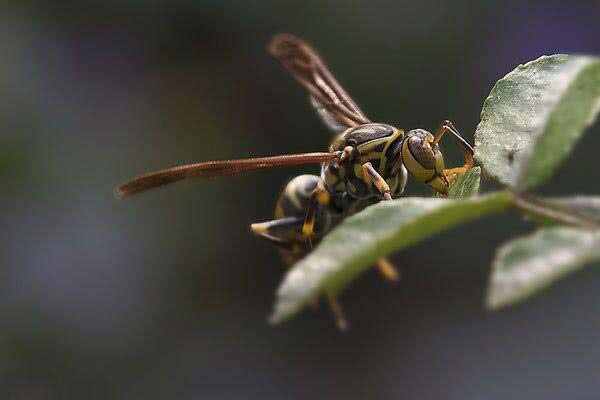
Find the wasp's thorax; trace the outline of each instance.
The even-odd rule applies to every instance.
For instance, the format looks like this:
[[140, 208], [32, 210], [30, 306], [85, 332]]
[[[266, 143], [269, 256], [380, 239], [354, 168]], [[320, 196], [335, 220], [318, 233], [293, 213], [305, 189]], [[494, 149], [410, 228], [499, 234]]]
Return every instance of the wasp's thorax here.
[[410, 174], [417, 180], [426, 183], [439, 193], [447, 194], [449, 184], [444, 173], [445, 166], [443, 156], [437, 143], [435, 143], [434, 136], [428, 131], [421, 129], [415, 129], [408, 132], [402, 143], [402, 161]]
[[343, 162], [331, 162], [324, 165], [322, 172], [323, 179], [329, 191], [336, 197], [350, 198], [358, 200], [381, 197], [380, 191], [373, 185], [366, 182], [363, 169], [367, 163], [385, 180], [390, 189], [390, 195], [396, 196], [402, 193], [406, 182], [407, 172], [401, 162], [401, 143], [405, 132], [388, 124], [376, 123], [369, 123], [350, 128], [335, 138], [329, 148], [331, 152], [345, 152], [351, 149]]

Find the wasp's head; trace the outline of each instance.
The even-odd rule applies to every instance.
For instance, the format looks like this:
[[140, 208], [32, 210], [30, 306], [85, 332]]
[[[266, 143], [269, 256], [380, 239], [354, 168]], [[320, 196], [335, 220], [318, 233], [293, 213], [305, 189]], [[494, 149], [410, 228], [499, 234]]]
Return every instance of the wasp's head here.
[[415, 129], [408, 132], [402, 143], [402, 161], [408, 171], [416, 180], [426, 183], [436, 191], [443, 194], [447, 194], [449, 184], [444, 172], [445, 166], [443, 156], [438, 145], [434, 140], [434, 136], [428, 131], [421, 129]]

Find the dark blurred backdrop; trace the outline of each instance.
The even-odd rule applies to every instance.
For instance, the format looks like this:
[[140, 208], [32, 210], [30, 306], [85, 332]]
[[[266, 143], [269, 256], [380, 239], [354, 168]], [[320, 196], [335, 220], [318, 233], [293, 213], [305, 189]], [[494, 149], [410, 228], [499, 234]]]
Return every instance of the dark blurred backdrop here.
[[[598, 2], [392, 1], [260, 1], [126, 0], [42, 2], [5, 0], [0, 9], [0, 339], [0, 399], [319, 399], [323, 398], [480, 399], [590, 399], [598, 397], [600, 350], [600, 274], [592, 269], [579, 273], [525, 304], [494, 314], [484, 311], [482, 301], [495, 246], [512, 235], [531, 228], [517, 218], [497, 217], [444, 233], [394, 257], [402, 269], [403, 281], [391, 288], [374, 273], [365, 274], [341, 297], [353, 327], [346, 335], [337, 332], [326, 309], [305, 312], [283, 326], [271, 327], [265, 322], [284, 272], [276, 250], [248, 233], [248, 223], [270, 218], [276, 196], [289, 177], [315, 168], [279, 170], [208, 182], [186, 182], [125, 201], [115, 200], [112, 188], [135, 174], [184, 162], [326, 149], [330, 137], [309, 108], [302, 90], [264, 50], [271, 35], [288, 31], [306, 38], [320, 50], [337, 76], [373, 119], [407, 128], [433, 128], [448, 117], [472, 140], [482, 103], [496, 80], [520, 63], [555, 52], [600, 54], [600, 6]], [[597, 123], [580, 143], [574, 155], [543, 191], [550, 194], [598, 193], [597, 167], [600, 127]], [[428, 193], [420, 184], [409, 183], [409, 193]], [[461, 154], [450, 144], [447, 151], [456, 162]]]

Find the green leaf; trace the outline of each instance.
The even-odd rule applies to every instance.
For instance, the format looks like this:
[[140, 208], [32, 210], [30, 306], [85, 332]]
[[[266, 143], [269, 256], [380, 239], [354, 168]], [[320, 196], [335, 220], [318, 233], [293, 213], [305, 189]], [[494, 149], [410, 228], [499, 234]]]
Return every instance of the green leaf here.
[[600, 229], [600, 197], [588, 196], [577, 196], [557, 198], [541, 198], [537, 197], [516, 195], [514, 199], [514, 204], [530, 219], [541, 225], [547, 226], [560, 224], [565, 225], [583, 227], [590, 229]]
[[506, 192], [496, 192], [485, 196], [459, 200], [432, 198], [404, 198], [378, 203], [345, 220], [325, 238], [316, 249], [293, 267], [286, 275], [277, 292], [277, 299], [271, 319], [271, 323], [278, 323], [292, 316], [313, 299], [323, 293], [337, 294], [361, 273], [374, 264], [378, 258], [414, 244], [444, 230], [489, 214], [499, 212], [508, 207], [512, 196]]
[[449, 187], [448, 197], [453, 198], [465, 198], [473, 196], [479, 193], [480, 183], [481, 167], [474, 167], [465, 173], [458, 176], [453, 184]]
[[486, 304], [488, 308], [495, 309], [521, 301], [540, 290], [548, 286], [565, 275], [595, 261], [600, 261], [600, 232], [575, 228], [559, 227], [542, 229], [531, 235], [512, 240], [499, 248], [492, 266], [492, 272], [487, 294]]
[[600, 110], [600, 59], [593, 57], [561, 55], [545, 56], [518, 67], [496, 83], [483, 107], [480, 121], [475, 134], [475, 157], [486, 175], [518, 190], [532, 189], [546, 181], [569, 154], [586, 127], [592, 124]]
[[587, 219], [591, 222], [595, 222], [600, 223], [600, 197], [596, 196], [571, 196], [573, 197], [551, 198], [547, 198], [543, 200], [549, 204], [549, 205], [558, 207], [566, 212], [572, 213]]

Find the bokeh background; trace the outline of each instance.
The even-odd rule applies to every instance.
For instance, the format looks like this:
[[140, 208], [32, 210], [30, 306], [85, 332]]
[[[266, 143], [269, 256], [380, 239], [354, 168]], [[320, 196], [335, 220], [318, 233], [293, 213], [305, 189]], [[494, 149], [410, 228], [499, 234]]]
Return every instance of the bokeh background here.
[[[394, 1], [276, 1], [126, 0], [42, 2], [6, 0], [0, 8], [0, 399], [319, 399], [324, 398], [481, 399], [597, 399], [600, 383], [600, 274], [589, 267], [527, 303], [494, 314], [484, 311], [482, 301], [495, 246], [511, 236], [531, 228], [515, 215], [490, 218], [440, 235], [393, 257], [404, 273], [402, 283], [392, 288], [372, 272], [364, 275], [341, 297], [353, 329], [344, 335], [337, 332], [326, 309], [307, 311], [284, 325], [271, 328], [266, 322], [283, 269], [276, 250], [248, 233], [248, 223], [270, 218], [278, 191], [292, 175], [315, 171], [314, 167], [271, 171], [209, 182], [185, 182], [124, 201], [115, 200], [112, 187], [139, 173], [184, 162], [325, 149], [331, 137], [312, 113], [302, 90], [264, 50], [269, 38], [277, 32], [293, 32], [317, 46], [341, 81], [373, 119], [408, 128], [436, 128], [441, 120], [451, 118], [471, 141], [482, 103], [495, 81], [519, 64], [543, 55], [560, 52], [600, 54], [600, 6], [598, 2]], [[597, 123], [580, 143], [572, 157], [542, 191], [551, 194], [598, 194], [597, 152], [600, 147], [600, 127]], [[446, 147], [450, 158], [459, 161], [460, 154], [451, 144]], [[410, 182], [409, 193], [428, 193], [422, 186]]]

